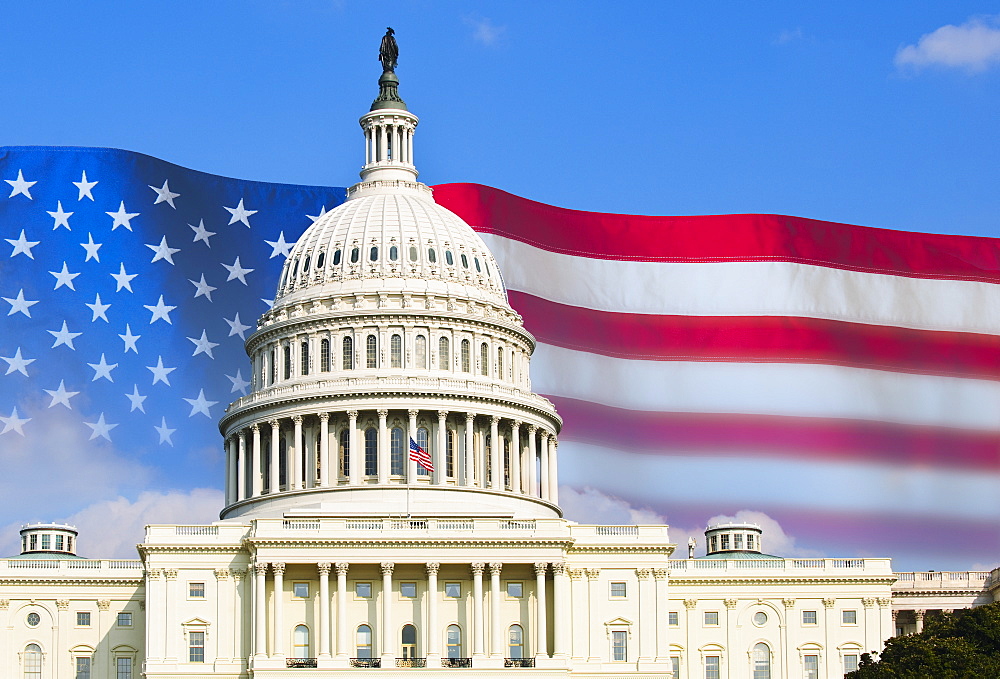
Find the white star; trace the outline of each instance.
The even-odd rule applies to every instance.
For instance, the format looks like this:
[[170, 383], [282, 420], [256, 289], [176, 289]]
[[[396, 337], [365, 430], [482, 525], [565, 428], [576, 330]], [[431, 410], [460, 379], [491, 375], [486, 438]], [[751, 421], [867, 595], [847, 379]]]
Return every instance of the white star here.
[[29, 258], [34, 259], [31, 249], [39, 244], [40, 241], [31, 242], [26, 240], [24, 231], [22, 228], [20, 235], [17, 239], [4, 239], [13, 246], [13, 251], [10, 256], [10, 258], [22, 253], [28, 256]]
[[247, 285], [245, 278], [245, 275], [255, 270], [251, 268], [241, 268], [240, 259], [238, 256], [232, 266], [223, 264], [221, 265], [229, 271], [229, 275], [227, 279], [227, 282], [237, 278], [245, 285]]
[[194, 343], [196, 348], [192, 356], [196, 356], [200, 353], [206, 353], [210, 358], [215, 359], [211, 349], [220, 345], [218, 343], [214, 343], [208, 340], [206, 331], [204, 329], [201, 338], [197, 339], [189, 337], [187, 338]]
[[8, 375], [16, 371], [28, 377], [26, 367], [37, 359], [26, 359], [22, 357], [20, 346], [16, 351], [15, 356], [11, 357], [4, 357], [0, 356], [0, 358], [10, 364], [5, 374]]
[[170, 312], [177, 308], [176, 306], [171, 306], [163, 304], [163, 295], [160, 295], [157, 305], [142, 305], [153, 314], [149, 324], [151, 324], [160, 319], [164, 320], [169, 324], [173, 324], [169, 317]]
[[196, 298], [200, 296], [206, 296], [209, 301], [212, 302], [211, 292], [217, 289], [217, 288], [208, 284], [205, 280], [204, 274], [202, 274], [200, 281], [189, 280], [196, 288], [196, 292], [194, 296]]
[[122, 288], [126, 288], [129, 292], [133, 292], [131, 285], [131, 280], [138, 276], [138, 274], [127, 274], [124, 268], [124, 264], [120, 263], [120, 271], [118, 274], [112, 273], [109, 275], [114, 278], [117, 284], [116, 292], [121, 290]]
[[33, 199], [29, 190], [31, 186], [35, 185], [37, 181], [28, 182], [24, 180], [21, 170], [19, 168], [17, 179], [15, 180], [4, 180], [13, 187], [9, 197], [9, 199], [19, 194], [23, 194], [29, 199]]
[[232, 216], [228, 224], [231, 225], [239, 221], [250, 228], [248, 217], [259, 212], [256, 210], [247, 210], [244, 206], [243, 199], [241, 198], [237, 207], [233, 208], [224, 207], [224, 209], [230, 212]]
[[217, 401], [209, 401], [205, 399], [204, 390], [201, 389], [197, 398], [195, 399], [183, 399], [191, 405], [192, 409], [189, 417], [193, 416], [197, 413], [201, 413], [210, 418], [212, 417], [209, 411], [210, 407], [218, 403]]
[[307, 219], [308, 218], [314, 223], [328, 212], [326, 210], [325, 205], [321, 207], [320, 215], [314, 216], [307, 215]]
[[17, 409], [15, 406], [10, 417], [0, 416], [0, 422], [3, 422], [4, 426], [2, 430], [0, 430], [0, 435], [4, 434], [12, 430], [23, 436], [24, 436], [22, 428], [25, 423], [29, 422], [33, 418], [19, 418]]
[[73, 212], [64, 212], [64, 211], [61, 205], [61, 201], [57, 201], [57, 211], [47, 211], [50, 216], [55, 219], [53, 230], [58, 229], [60, 226], [64, 226], [67, 230], [71, 230], [68, 221], [70, 216], [74, 214]]
[[130, 222], [132, 218], [139, 216], [140, 213], [127, 213], [123, 201], [121, 201], [119, 209], [117, 212], [107, 212], [105, 213], [113, 218], [112, 232], [120, 226], [122, 226], [131, 231], [133, 230]]
[[250, 382], [243, 379], [241, 374], [241, 370], [238, 369], [236, 376], [225, 375], [231, 381], [232, 385], [231, 393], [239, 391], [241, 394], [246, 395], [248, 386], [250, 385]]
[[93, 258], [97, 261], [100, 262], [98, 251], [102, 246], [104, 244], [93, 243], [92, 234], [88, 233], [88, 243], [81, 243], [80, 245], [85, 248], [87, 253], [85, 262]]
[[165, 417], [161, 417], [161, 426], [154, 426], [154, 429], [159, 433], [159, 444], [167, 443], [173, 446], [171, 438], [172, 434], [177, 430], [168, 427], [165, 421]]
[[200, 225], [196, 226], [189, 224], [189, 227], [193, 229], [195, 233], [195, 236], [193, 242], [197, 242], [200, 240], [205, 242], [206, 246], [210, 247], [209, 238], [217, 233], [209, 231], [205, 228], [203, 219], [198, 221]]
[[105, 355], [103, 352], [99, 364], [87, 364], [96, 371], [92, 381], [96, 381], [102, 377], [111, 382], [114, 381], [111, 375], [111, 371], [116, 368], [119, 364], [108, 364], [105, 360]]
[[111, 440], [109, 435], [110, 430], [118, 426], [118, 424], [110, 424], [105, 421], [104, 413], [102, 412], [97, 422], [93, 423], [84, 422], [85, 425], [91, 428], [93, 432], [89, 440], [93, 440], [99, 436], [104, 438], [109, 441]]
[[85, 304], [93, 311], [92, 322], [95, 322], [98, 318], [102, 318], [105, 322], [109, 322], [105, 312], [110, 308], [111, 304], [102, 304], [101, 299], [99, 294], [96, 295], [95, 303], [91, 304], [87, 303]]
[[75, 287], [72, 280], [81, 274], [77, 273], [72, 273], [68, 272], [67, 264], [64, 260], [64, 263], [61, 272], [50, 271], [49, 273], [56, 277], [56, 284], [54, 289], [57, 289], [64, 285], [75, 291]]
[[250, 326], [242, 324], [240, 320], [239, 313], [237, 313], [232, 321], [228, 319], [224, 319], [226, 323], [230, 325], [230, 332], [228, 336], [232, 336], [237, 333], [241, 339], [245, 341], [245, 331], [251, 328]]
[[156, 188], [155, 186], [149, 185], [149, 187], [157, 193], [157, 197], [153, 205], [163, 202], [169, 203], [170, 207], [176, 209], [173, 199], [180, 196], [182, 194], [171, 192], [168, 185], [168, 180], [165, 180], [162, 188]]
[[61, 330], [57, 331], [46, 331], [53, 335], [56, 341], [51, 348], [54, 348], [60, 345], [67, 345], [70, 349], [75, 350], [75, 347], [73, 343], [74, 338], [83, 334], [79, 332], [75, 333], [68, 331], [67, 324], [64, 319]]
[[86, 172], [83, 170], [81, 182], [71, 182], [77, 187], [79, 191], [78, 201], [86, 197], [93, 201], [95, 200], [91, 192], [93, 187], [98, 183], [98, 181], [88, 182]]
[[279, 233], [279, 237], [275, 242], [265, 240], [265, 242], [272, 247], [272, 252], [268, 258], [273, 258], [279, 254], [286, 258], [288, 257], [294, 244], [285, 242], [283, 231]]
[[173, 259], [172, 258], [173, 254], [179, 252], [181, 249], [174, 248], [170, 248], [165, 238], [167, 237], [163, 236], [159, 245], [146, 244], [146, 247], [150, 248], [155, 253], [151, 263], [162, 259], [174, 265]]
[[130, 325], [127, 324], [125, 334], [119, 334], [118, 336], [124, 341], [125, 345], [124, 354], [131, 350], [138, 354], [136, 342], [141, 336], [131, 334]]
[[168, 377], [169, 373], [177, 369], [175, 368], [164, 368], [162, 361], [162, 356], [160, 356], [156, 366], [147, 366], [147, 368], [153, 372], [153, 380], [152, 384], [154, 385], [160, 380], [170, 387], [170, 383]]
[[38, 301], [31, 301], [25, 300], [23, 293], [23, 289], [21, 289], [16, 298], [1, 298], [12, 306], [8, 314], [8, 316], [18, 312], [22, 313], [30, 318], [31, 316], [29, 309], [32, 306], [38, 303]]
[[146, 400], [147, 396], [141, 395], [138, 392], [137, 385], [135, 385], [132, 394], [126, 394], [126, 398], [128, 398], [131, 404], [130, 413], [137, 409], [144, 413], [145, 413], [143, 402]]
[[68, 409], [73, 409], [69, 402], [69, 399], [81, 392], [70, 392], [65, 389], [63, 380], [61, 380], [57, 390], [44, 390], [52, 399], [48, 407], [50, 408], [58, 404], [62, 404]]
[[269, 299], [261, 298], [261, 301], [265, 303], [265, 304], [269, 309], [273, 307], [274, 299]]

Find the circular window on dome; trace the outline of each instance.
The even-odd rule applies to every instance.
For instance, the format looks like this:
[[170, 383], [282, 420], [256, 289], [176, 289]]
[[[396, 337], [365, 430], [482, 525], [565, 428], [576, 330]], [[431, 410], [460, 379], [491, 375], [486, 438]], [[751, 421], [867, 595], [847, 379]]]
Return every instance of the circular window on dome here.
[[453, 265], [454, 261], [452, 252], [449, 249], [445, 254], [446, 261], [449, 266]]
[[40, 622], [40, 617], [36, 612], [32, 612], [27, 615], [26, 621], [29, 627], [36, 627]]
[[377, 246], [373, 246], [370, 250], [370, 260], [373, 261], [377, 261], [378, 257], [378, 248]]
[[391, 246], [389, 253], [389, 259], [392, 261], [398, 261], [398, 250], [397, 246]]
[[409, 249], [409, 256], [410, 260], [414, 262], [417, 261], [418, 256], [418, 252], [416, 246], [411, 246]]
[[467, 269], [469, 268], [468, 260], [466, 255], [465, 254], [461, 254], [460, 259], [461, 257], [462, 266]]
[[768, 616], [762, 611], [761, 611], [754, 614], [753, 619], [754, 624], [758, 626], [764, 625], [768, 621]]
[[359, 249], [357, 248], [353, 248], [351, 252], [351, 254], [350, 259], [351, 263], [357, 263], [359, 259]]
[[436, 253], [434, 249], [435, 248], [429, 248], [428, 253], [429, 262], [434, 263], [436, 262]]
[[337, 249], [334, 254], [333, 257], [333, 265], [335, 266], [340, 264], [341, 258], [341, 250]]

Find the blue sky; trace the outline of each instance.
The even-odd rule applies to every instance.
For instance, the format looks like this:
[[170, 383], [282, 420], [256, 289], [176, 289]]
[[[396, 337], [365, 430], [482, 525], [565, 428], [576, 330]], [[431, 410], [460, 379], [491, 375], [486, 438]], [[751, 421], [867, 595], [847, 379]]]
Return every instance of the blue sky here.
[[[231, 177], [307, 185], [344, 186], [355, 182], [364, 154], [357, 120], [377, 93], [377, 45], [386, 26], [394, 26], [400, 46], [400, 93], [421, 120], [415, 157], [425, 183], [482, 182], [542, 202], [583, 210], [654, 214], [778, 213], [906, 230], [1000, 236], [998, 177], [1000, 86], [1000, 6], [987, 2], [821, 3], [629, 3], [335, 2], [249, 1], [148, 4], [18, 3], [3, 8], [7, 31], [0, 50], [5, 75], [0, 94], [0, 145], [110, 146], [137, 151], [189, 168]], [[90, 553], [129, 555], [145, 521], [210, 520], [222, 497], [201, 487], [221, 482], [221, 461], [214, 450], [189, 450], [158, 466], [108, 447], [92, 451], [87, 475], [53, 480], [48, 493], [77, 499], [48, 514], [0, 511], [0, 545], [10, 545], [18, 520], [68, 518], [85, 528], [113, 524], [123, 529], [90, 539]], [[601, 509], [609, 522], [637, 517], [611, 500]], [[971, 564], [903, 562], [902, 567], [967, 567]]]

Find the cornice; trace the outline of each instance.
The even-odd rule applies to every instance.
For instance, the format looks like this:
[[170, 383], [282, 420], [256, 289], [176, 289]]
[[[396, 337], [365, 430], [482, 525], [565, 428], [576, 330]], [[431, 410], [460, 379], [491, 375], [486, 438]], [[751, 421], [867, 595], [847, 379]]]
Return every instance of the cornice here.
[[975, 596], [988, 593], [987, 589], [934, 589], [932, 590], [893, 590], [891, 594], [892, 598], [907, 598], [951, 596]]
[[32, 578], [24, 576], [12, 577], [0, 577], [0, 586], [9, 585], [72, 585], [77, 586], [81, 585], [102, 586], [143, 585], [145, 575], [143, 571], [139, 571], [137, 576], [131, 578], [119, 576], [110, 576], [106, 578], [90, 575], [86, 577], [74, 578], [66, 576], [60, 577], [44, 577]]
[[671, 572], [670, 583], [675, 586], [693, 585], [704, 586], [745, 585], [856, 585], [863, 584], [890, 585], [895, 581], [895, 577], [881, 576], [864, 576], [854, 577], [832, 576], [828, 578], [818, 577], [786, 577], [751, 576], [735, 577], [721, 576], [717, 578], [712, 578], [703, 576], [695, 578], [686, 578]]
[[396, 538], [367, 538], [363, 539], [319, 538], [308, 539], [284, 538], [265, 538], [247, 537], [244, 541], [250, 551], [268, 548], [299, 547], [312, 549], [323, 548], [336, 548], [407, 547], [422, 547], [440, 549], [449, 549], [473, 547], [561, 548], [567, 550], [573, 543], [572, 539], [562, 538], [539, 538], [522, 540], [493, 538], [441, 539], [419, 538], [408, 539]]

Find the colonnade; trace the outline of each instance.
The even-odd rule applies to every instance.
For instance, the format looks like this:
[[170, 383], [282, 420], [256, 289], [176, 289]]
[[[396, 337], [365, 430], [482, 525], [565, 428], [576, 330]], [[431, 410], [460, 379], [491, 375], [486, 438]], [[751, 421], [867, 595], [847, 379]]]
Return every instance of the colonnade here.
[[413, 165], [413, 135], [415, 131], [416, 123], [408, 120], [400, 119], [389, 122], [373, 118], [368, 120], [365, 126], [366, 146], [366, 165], [390, 161]]
[[[424, 484], [487, 489], [537, 497], [557, 504], [558, 500], [557, 438], [553, 431], [513, 419], [463, 412], [379, 409], [375, 411], [320, 412], [258, 421], [228, 433], [226, 441], [227, 474], [226, 505], [247, 499], [286, 490], [379, 484]], [[425, 471], [409, 458], [409, 439], [422, 446], [432, 458], [433, 472]]]

